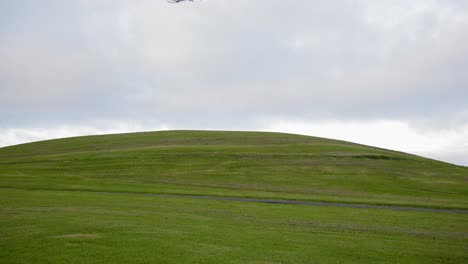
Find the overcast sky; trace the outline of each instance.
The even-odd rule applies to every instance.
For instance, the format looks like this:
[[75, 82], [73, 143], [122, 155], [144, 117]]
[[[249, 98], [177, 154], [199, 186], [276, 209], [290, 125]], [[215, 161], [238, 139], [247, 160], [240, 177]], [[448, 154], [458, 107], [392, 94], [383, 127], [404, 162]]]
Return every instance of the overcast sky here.
[[168, 129], [204, 129], [281, 131], [341, 139], [409, 152], [462, 165], [468, 165], [468, 0], [412, 0], [394, 1], [328, 0], [321, 1], [299, 0], [209, 0], [172, 4], [164, 0], [41, 0], [0, 0], [0, 146], [4, 146], [38, 140], [76, 135]]

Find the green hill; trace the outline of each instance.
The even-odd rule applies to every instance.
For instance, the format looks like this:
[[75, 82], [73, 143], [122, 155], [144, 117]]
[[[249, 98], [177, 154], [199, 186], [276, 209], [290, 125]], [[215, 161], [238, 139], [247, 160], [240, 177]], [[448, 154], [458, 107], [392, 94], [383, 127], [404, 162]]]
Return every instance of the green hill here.
[[468, 168], [449, 164], [399, 152], [328, 139], [280, 133], [198, 131], [164, 131], [69, 138], [30, 143], [0, 149], [0, 263], [211, 263], [215, 264], [322, 263], [465, 263], [468, 258]]
[[449, 164], [403, 153], [335, 140], [290, 134], [255, 132], [183, 131], [164, 131], [69, 138], [38, 142], [8, 147], [0, 149], [0, 187], [36, 189], [83, 190], [126, 192], [139, 192], [251, 197], [293, 199], [361, 203], [456, 208], [468, 208], [468, 168]]

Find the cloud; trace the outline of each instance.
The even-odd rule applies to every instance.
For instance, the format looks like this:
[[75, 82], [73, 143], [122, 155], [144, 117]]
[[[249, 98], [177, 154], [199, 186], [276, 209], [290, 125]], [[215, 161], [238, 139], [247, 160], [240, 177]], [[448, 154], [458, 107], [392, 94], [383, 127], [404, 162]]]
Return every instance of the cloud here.
[[[63, 125], [58, 127], [48, 128], [43, 128], [37, 127], [32, 129], [18, 128], [9, 128], [0, 130], [0, 147], [37, 141], [60, 138], [88, 135], [113, 134], [114, 133], [127, 133], [139, 131], [145, 131], [145, 127], [139, 123], [131, 121], [117, 123], [101, 122], [102, 123], [89, 126], [83, 125], [76, 125], [72, 126], [68, 125]], [[164, 125], [157, 127], [146, 128], [152, 131], [155, 130], [167, 130], [170, 128]]]
[[428, 157], [439, 158], [443, 160], [451, 160], [447, 157], [458, 157], [452, 162], [468, 165], [468, 156], [459, 154], [467, 153], [468, 147], [462, 143], [468, 139], [468, 125], [455, 129], [449, 129], [433, 131], [415, 129], [407, 123], [400, 121], [391, 120], [361, 121], [329, 121], [317, 123], [312, 123], [301, 121], [294, 121], [268, 120], [263, 130], [270, 131], [285, 131], [293, 133], [303, 133], [323, 137], [345, 140], [363, 144], [402, 151], [410, 153], [422, 155]]
[[310, 123], [302, 121], [294, 121], [268, 120], [263, 130], [270, 131], [282, 131], [338, 139], [405, 152], [460, 165], [468, 166], [468, 144], [464, 143], [468, 138], [468, 124], [455, 129], [431, 130], [422, 130], [402, 121], [388, 120], [364, 121], [332, 121], [316, 123]]

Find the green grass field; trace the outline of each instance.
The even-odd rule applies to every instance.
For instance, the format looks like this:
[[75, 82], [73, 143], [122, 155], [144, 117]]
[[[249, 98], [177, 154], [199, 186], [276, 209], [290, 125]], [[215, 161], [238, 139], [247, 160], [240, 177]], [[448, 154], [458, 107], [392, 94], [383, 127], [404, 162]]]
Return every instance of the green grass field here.
[[0, 263], [468, 263], [468, 213], [406, 211], [385, 209], [346, 208], [329, 206], [292, 205], [153, 196], [145, 194], [176, 194], [320, 201], [324, 202], [468, 210], [468, 168], [427, 159], [413, 155], [335, 140], [280, 133], [195, 131], [163, 131], [60, 139], [0, 148]]

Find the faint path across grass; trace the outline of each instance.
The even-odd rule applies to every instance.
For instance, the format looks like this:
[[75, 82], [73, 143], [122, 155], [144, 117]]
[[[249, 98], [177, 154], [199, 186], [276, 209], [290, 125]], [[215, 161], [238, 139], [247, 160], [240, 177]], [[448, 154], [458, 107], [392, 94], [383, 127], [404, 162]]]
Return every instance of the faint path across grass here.
[[[468, 214], [468, 210], [458, 209], [446, 209], [436, 208], [401, 206], [379, 205], [363, 204], [343, 203], [308, 201], [296, 200], [274, 199], [249, 198], [237, 197], [216, 196], [202, 195], [172, 194], [147, 193], [129, 192], [94, 191], [88, 190], [62, 190], [65, 191], [110, 194], [126, 194], [150, 196], [154, 196], [174, 198], [191, 198], [196, 199], [217, 200], [260, 203], [277, 204], [305, 205], [314, 206], [324, 206], [341, 207], [352, 208], [375, 209], [397, 210], [402, 211], [417, 211], [443, 213], [453, 213]], [[13, 188], [8, 188], [0, 187], [0, 189], [7, 190], [9, 189], [14, 190], [27, 190], [29, 189]], [[39, 190], [38, 188], [33, 190]]]

